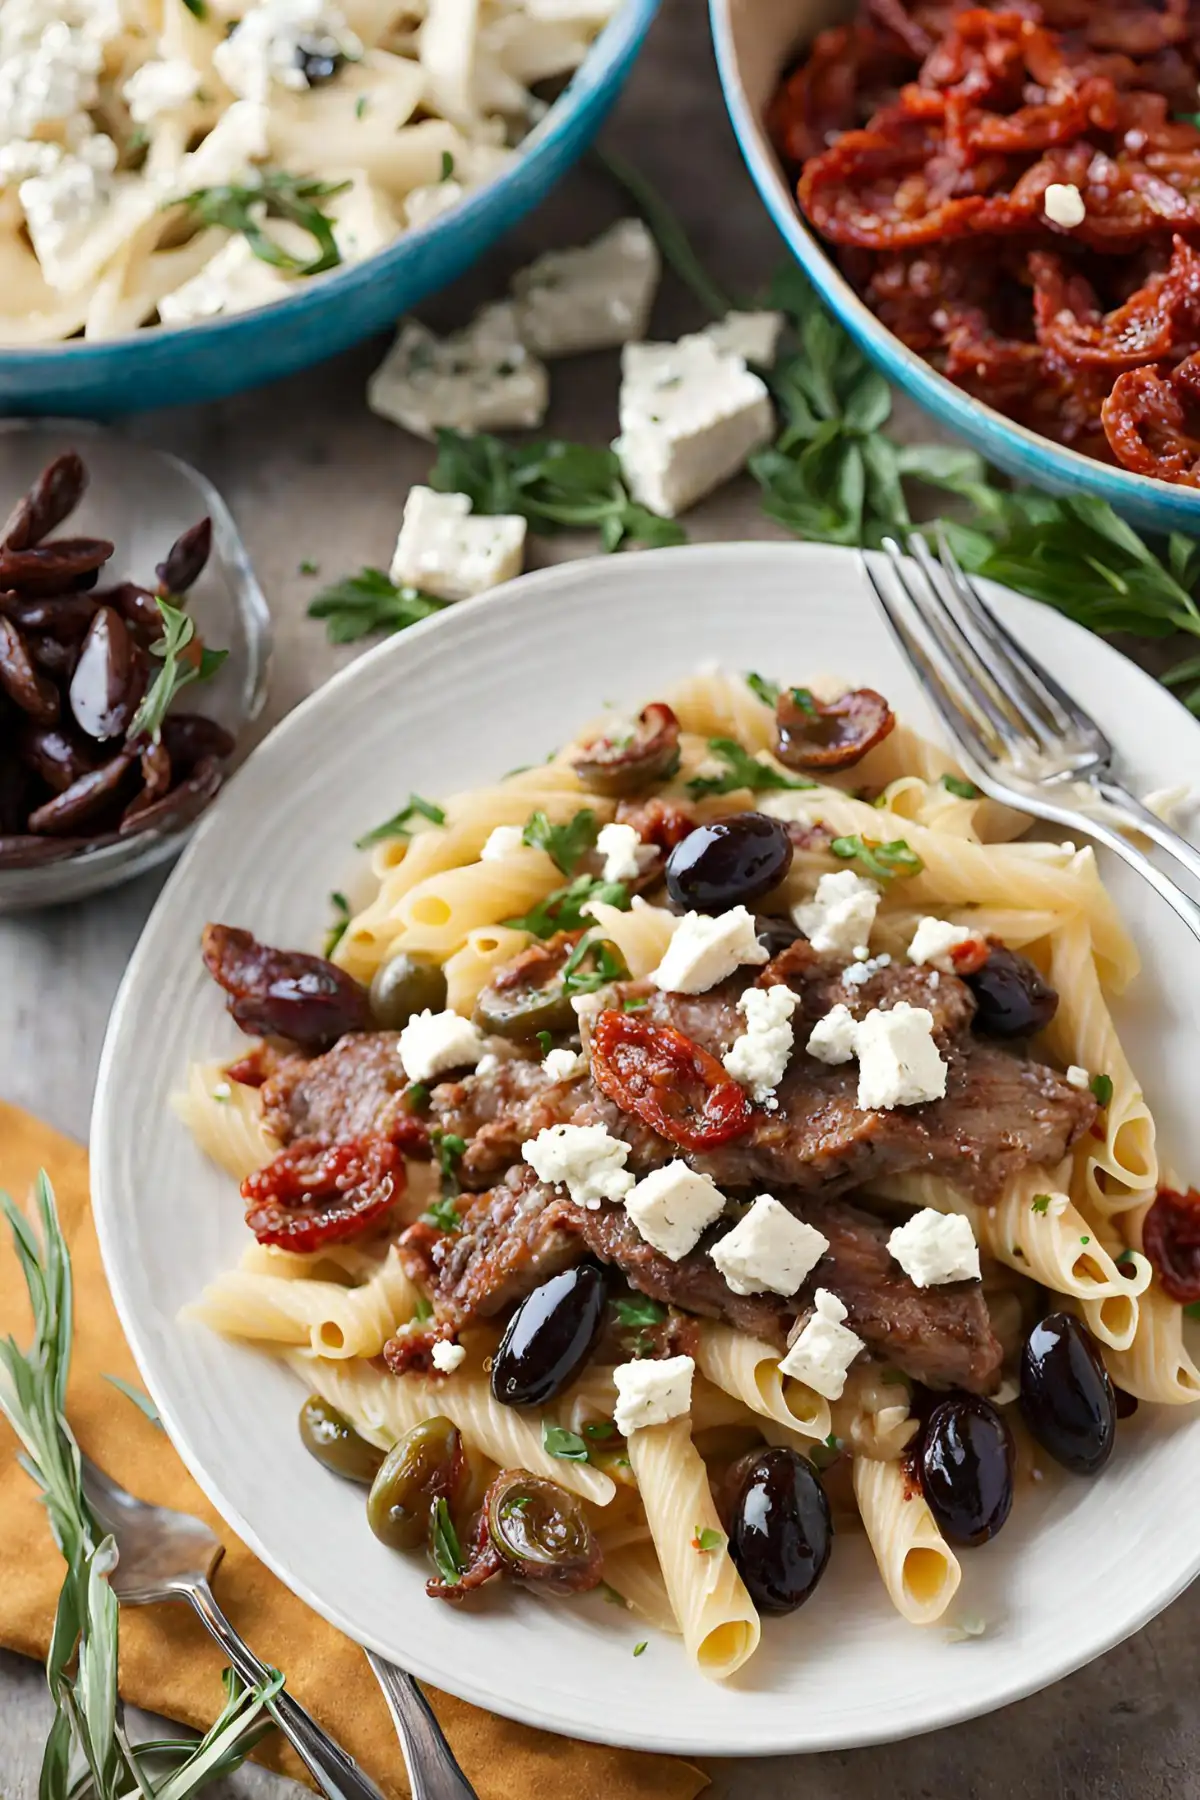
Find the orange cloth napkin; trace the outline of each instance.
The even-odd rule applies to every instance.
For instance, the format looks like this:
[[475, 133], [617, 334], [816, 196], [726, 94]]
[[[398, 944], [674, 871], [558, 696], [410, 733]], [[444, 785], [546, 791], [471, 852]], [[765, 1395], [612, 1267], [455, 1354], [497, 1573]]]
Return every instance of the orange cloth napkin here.
[[[303, 1604], [253, 1557], [200, 1493], [163, 1434], [103, 1378], [107, 1373], [140, 1383], [109, 1296], [90, 1208], [86, 1151], [16, 1108], [0, 1103], [0, 1185], [24, 1204], [39, 1166], [45, 1168], [53, 1183], [75, 1274], [76, 1327], [67, 1413], [83, 1449], [136, 1495], [197, 1514], [208, 1521], [227, 1546], [214, 1586], [234, 1626], [265, 1661], [285, 1670], [289, 1688], [395, 1800], [407, 1800], [410, 1792], [390, 1717], [361, 1650]], [[693, 1800], [708, 1782], [703, 1772], [680, 1760], [589, 1745], [500, 1718], [433, 1690], [429, 1696], [464, 1771], [485, 1800]], [[207, 1727], [220, 1709], [222, 1656], [188, 1608], [177, 1604], [124, 1611], [121, 1616], [121, 1692], [126, 1701], [199, 1729]], [[13, 1434], [0, 1416], [0, 1646], [44, 1659], [63, 1570], [33, 1484], [15, 1463]], [[30, 1324], [24, 1283], [6, 1242], [0, 1248], [0, 1322], [23, 1344]], [[282, 1734], [272, 1733], [258, 1752], [259, 1759], [291, 1775], [303, 1774]]]

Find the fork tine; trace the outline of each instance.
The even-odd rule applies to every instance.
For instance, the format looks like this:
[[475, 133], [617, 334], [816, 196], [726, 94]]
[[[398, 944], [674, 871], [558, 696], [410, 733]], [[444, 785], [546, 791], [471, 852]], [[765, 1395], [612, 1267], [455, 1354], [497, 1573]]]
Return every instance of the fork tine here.
[[917, 612], [954, 667], [959, 685], [1001, 745], [1018, 757], [1040, 744], [1005, 708], [1003, 692], [993, 683], [991, 670], [971, 640], [947, 597], [943, 574], [922, 535], [913, 532], [908, 539], [908, 551], [919, 567], [930, 602], [922, 602], [908, 583]]
[[[988, 766], [990, 752], [969, 712], [954, 699], [939, 669], [908, 625], [900, 609], [878, 578], [869, 558], [860, 551], [859, 562], [900, 651], [926, 688], [950, 737], [969, 764]], [[884, 539], [884, 546], [893, 578], [906, 598], [912, 603], [912, 595], [898, 546], [891, 539]]]
[[[939, 521], [935, 529], [940, 561], [966, 614], [983, 638], [997, 680], [1002, 680], [1005, 672], [1012, 672], [1059, 736], [1073, 734], [1086, 740], [1090, 738], [1106, 761], [1111, 758], [1112, 746], [1094, 719], [1070, 696], [1037, 658], [1014, 638], [986, 601], [979, 586], [964, 572]], [[1014, 705], [1020, 704], [1014, 695], [1008, 695]]]

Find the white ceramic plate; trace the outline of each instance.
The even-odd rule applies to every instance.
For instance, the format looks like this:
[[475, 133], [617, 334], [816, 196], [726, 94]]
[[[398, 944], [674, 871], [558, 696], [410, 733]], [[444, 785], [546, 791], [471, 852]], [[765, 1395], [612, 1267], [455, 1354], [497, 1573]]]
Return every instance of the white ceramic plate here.
[[[926, 705], [876, 617], [851, 553], [833, 548], [759, 544], [711, 546], [576, 563], [534, 575], [384, 643], [303, 704], [260, 746], [204, 821], [149, 920], [118, 997], [102, 1062], [92, 1141], [95, 1210], [114, 1300], [147, 1384], [187, 1465], [236, 1532], [300, 1596], [347, 1633], [441, 1687], [490, 1709], [565, 1733], [648, 1749], [729, 1755], [833, 1749], [898, 1738], [978, 1714], [1042, 1687], [1121, 1640], [1165, 1605], [1200, 1569], [1192, 1498], [1200, 1487], [1200, 1428], [1146, 1408], [1122, 1430], [1114, 1462], [1094, 1485], [1065, 1476], [1025, 1494], [998, 1542], [969, 1554], [954, 1615], [986, 1619], [983, 1638], [951, 1644], [944, 1629], [914, 1630], [892, 1613], [862, 1537], [838, 1540], [830, 1571], [812, 1602], [790, 1619], [766, 1622], [760, 1651], [737, 1680], [717, 1688], [691, 1671], [678, 1644], [596, 1597], [560, 1606], [493, 1589], [461, 1612], [425, 1599], [423, 1560], [389, 1553], [368, 1532], [361, 1493], [325, 1475], [303, 1450], [295, 1427], [301, 1387], [264, 1356], [177, 1321], [177, 1310], [244, 1247], [241, 1207], [231, 1181], [205, 1162], [167, 1106], [189, 1058], [231, 1051], [237, 1036], [197, 955], [205, 921], [235, 922], [280, 945], [317, 945], [333, 889], [354, 890], [354, 840], [415, 791], [434, 797], [543, 757], [604, 703], [646, 699], [703, 658], [792, 680], [830, 670], [885, 691], [899, 712], [933, 729]], [[1119, 1019], [1173, 1164], [1200, 1175], [1193, 1022], [1200, 1013], [1200, 960], [1185, 930], [1149, 890], [1117, 870], [1113, 883], [1142, 946], [1147, 970]], [[1200, 770], [1200, 728], [1146, 676], [1104, 644], [1045, 608], [1007, 596], [1000, 612], [1097, 715], [1124, 753], [1134, 786], [1159, 787]]]

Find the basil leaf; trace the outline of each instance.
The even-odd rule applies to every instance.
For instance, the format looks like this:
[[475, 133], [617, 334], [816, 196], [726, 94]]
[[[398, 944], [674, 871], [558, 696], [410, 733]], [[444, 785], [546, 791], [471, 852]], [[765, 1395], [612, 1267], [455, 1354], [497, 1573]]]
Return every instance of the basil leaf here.
[[225, 660], [229, 652], [196, 648], [195, 620], [160, 596], [155, 602], [163, 619], [164, 635], [150, 646], [150, 653], [162, 660], [163, 666], [146, 692], [128, 728], [127, 743], [146, 733], [155, 744], [160, 740], [162, 724], [170, 705], [181, 690], [192, 683], [210, 679]]
[[542, 1430], [542, 1445], [547, 1454], [556, 1459], [586, 1462], [589, 1457], [588, 1447], [580, 1436], [562, 1427], [552, 1425], [547, 1421], [543, 1421]]
[[649, 1327], [660, 1323], [667, 1318], [666, 1308], [649, 1298], [639, 1296], [632, 1299], [618, 1299], [614, 1303], [618, 1324], [627, 1329]]

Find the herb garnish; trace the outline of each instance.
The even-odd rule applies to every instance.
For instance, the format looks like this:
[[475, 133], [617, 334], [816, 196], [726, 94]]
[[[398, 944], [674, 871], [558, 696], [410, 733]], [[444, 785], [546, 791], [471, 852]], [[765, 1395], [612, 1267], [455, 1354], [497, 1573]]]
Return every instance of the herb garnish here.
[[1047, 1215], [1050, 1204], [1051, 1196], [1043, 1193], [1035, 1195], [1031, 1201], [1031, 1211], [1036, 1214]]
[[410, 1083], [404, 1090], [403, 1099], [407, 1112], [420, 1114], [428, 1110], [430, 1095], [429, 1087], [424, 1083]]
[[969, 800], [977, 799], [981, 797], [980, 791], [972, 782], [947, 773], [940, 778], [942, 786], [949, 792], [957, 797]]
[[622, 911], [629, 911], [630, 903], [628, 888], [621, 882], [607, 882], [584, 874], [577, 877], [569, 884], [556, 890], [539, 902], [525, 915], [507, 919], [503, 923], [512, 928], [525, 930], [540, 938], [549, 938], [559, 931], [575, 930], [589, 922], [584, 910], [587, 905], [594, 901], [611, 905]]
[[780, 691], [778, 686], [757, 673], [751, 671], [745, 674], [745, 680], [747, 685], [757, 698], [773, 709], [777, 703]]
[[831, 853], [844, 860], [857, 862], [867, 875], [885, 884], [895, 877], [910, 877], [920, 873], [924, 865], [921, 859], [902, 838], [883, 844], [856, 834], [835, 838], [830, 845]]
[[413, 792], [404, 807], [389, 819], [369, 831], [355, 842], [355, 849], [365, 849], [380, 841], [392, 838], [407, 838], [410, 834], [408, 828], [409, 822], [416, 816], [422, 817], [431, 823], [440, 826], [445, 824], [445, 813], [441, 808]]
[[156, 744], [160, 739], [162, 724], [171, 703], [181, 690], [192, 683], [210, 679], [229, 655], [225, 650], [215, 651], [198, 644], [194, 619], [182, 610], [159, 596], [155, 601], [163, 620], [164, 635], [150, 646], [150, 653], [162, 660], [163, 666], [146, 692], [129, 727], [127, 735], [129, 742], [145, 732]]
[[817, 785], [812, 781], [787, 775], [748, 752], [735, 740], [715, 738], [708, 740], [708, 748], [713, 757], [725, 763], [725, 772], [718, 775], [693, 777], [687, 784], [687, 790], [693, 798], [725, 794], [744, 788], [754, 791], [773, 790], [811, 790]]
[[553, 1047], [553, 1034], [548, 1030], [544, 1029], [536, 1032], [535, 1036], [543, 1058], [549, 1054]]
[[369, 107], [370, 98], [369, 94], [363, 93], [356, 98], [354, 109], [356, 119], [361, 120], [365, 115]]
[[1092, 1094], [1101, 1108], [1107, 1108], [1111, 1102], [1113, 1095], [1113, 1083], [1111, 1077], [1105, 1073], [1098, 1073], [1093, 1076], [1089, 1084]]
[[414, 1307], [413, 1318], [416, 1323], [421, 1324], [429, 1323], [433, 1316], [433, 1307], [429, 1300], [423, 1295], [418, 1295]]
[[163, 1429], [160, 1415], [152, 1400], [140, 1389], [118, 1376], [106, 1374], [102, 1378], [134, 1404], [156, 1428]]
[[579, 862], [594, 847], [598, 834], [596, 816], [592, 808], [578, 810], [568, 824], [553, 825], [544, 811], [537, 810], [529, 818], [521, 835], [524, 845], [545, 851], [565, 876], [572, 876]]
[[430, 1205], [421, 1216], [422, 1221], [434, 1226], [442, 1232], [448, 1235], [460, 1230], [462, 1224], [453, 1195], [444, 1195]]
[[605, 1420], [584, 1425], [584, 1435], [594, 1440], [602, 1441], [616, 1435], [616, 1426], [613, 1420]]
[[332, 891], [329, 897], [334, 913], [334, 918], [325, 935], [322, 954], [326, 958], [331, 957], [344, 935], [351, 919], [351, 910], [345, 895], [339, 891]]
[[613, 1303], [619, 1326], [626, 1329], [654, 1326], [664, 1321], [667, 1316], [666, 1308], [649, 1298], [639, 1296], [632, 1299], [618, 1299]]
[[589, 1456], [588, 1447], [580, 1436], [560, 1426], [551, 1425], [548, 1421], [543, 1421], [542, 1432], [542, 1445], [547, 1454], [555, 1459], [578, 1461], [587, 1461]]
[[208, 18], [208, 11], [206, 0], [183, 0], [184, 5], [194, 18], [202, 22]]
[[639, 1657], [644, 1654], [648, 1646], [648, 1641], [644, 1640], [636, 1644], [632, 1653], [635, 1658]]
[[[315, 202], [347, 190], [350, 182], [328, 183], [276, 170], [264, 170], [254, 183], [217, 185], [201, 188], [168, 203], [185, 205], [198, 224], [242, 233], [255, 257], [294, 276], [309, 277], [337, 267], [342, 260], [331, 222]], [[264, 216], [282, 218], [304, 229], [314, 240], [317, 254], [307, 262], [293, 255], [262, 227]]]
[[439, 1496], [432, 1507], [430, 1517], [430, 1551], [441, 1578], [448, 1586], [460, 1585], [466, 1563], [456, 1529], [444, 1496]]
[[[630, 971], [619, 951], [610, 941], [585, 937], [574, 947], [562, 971], [562, 990], [565, 995], [593, 993], [613, 982], [630, 978]], [[591, 967], [584, 967], [590, 961]]]
[[455, 158], [449, 150], [443, 150], [441, 154], [439, 182], [444, 183], [454, 175], [455, 169]]
[[723, 1534], [714, 1528], [702, 1528], [696, 1525], [691, 1545], [699, 1552], [706, 1554], [721, 1548], [725, 1541]]
[[327, 638], [333, 645], [354, 642], [375, 631], [396, 633], [441, 611], [447, 603], [409, 586], [398, 586], [381, 570], [368, 566], [321, 591], [307, 607], [308, 617], [325, 620]]
[[[430, 1134], [435, 1156], [441, 1170], [443, 1197], [441, 1203], [445, 1217], [444, 1202], [457, 1196], [459, 1191], [458, 1178], [458, 1164], [467, 1147], [465, 1140], [459, 1135], [435, 1129]], [[453, 1215], [454, 1224], [444, 1224], [435, 1217], [434, 1222], [440, 1224], [442, 1230], [457, 1230], [461, 1223], [456, 1210]], [[429, 1216], [433, 1217], [436, 1209], [431, 1207]]]

